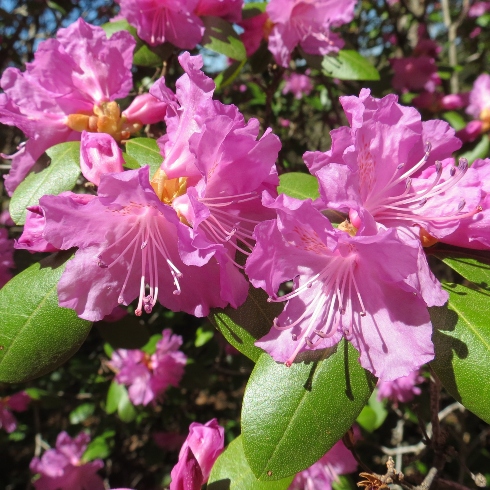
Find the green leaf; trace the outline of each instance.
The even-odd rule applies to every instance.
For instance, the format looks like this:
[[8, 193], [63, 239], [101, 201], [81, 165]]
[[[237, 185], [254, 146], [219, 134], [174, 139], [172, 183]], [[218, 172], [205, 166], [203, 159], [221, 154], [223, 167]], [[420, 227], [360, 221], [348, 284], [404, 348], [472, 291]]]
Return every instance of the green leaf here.
[[128, 392], [125, 386], [114, 381], [113, 381], [109, 388], [106, 401], [106, 408], [105, 406], [106, 413], [111, 414], [117, 412], [121, 420], [125, 422], [131, 422], [136, 416], [136, 411], [129, 398]]
[[83, 403], [70, 412], [69, 416], [70, 424], [74, 425], [79, 424], [83, 422], [94, 413], [95, 409], [95, 403]]
[[459, 156], [467, 159], [470, 165], [477, 159], [483, 159], [488, 157], [490, 152], [490, 141], [488, 135], [483, 135], [481, 139], [472, 149], [467, 151]]
[[80, 142], [65, 142], [52, 147], [46, 152], [51, 159], [50, 165], [45, 169], [38, 173], [31, 173], [24, 179], [13, 193], [9, 208], [11, 216], [15, 223], [20, 225], [25, 223], [26, 213], [26, 207], [38, 204], [40, 198], [44, 195], [50, 194], [56, 195], [64, 191], [72, 190], [76, 184], [81, 172], [79, 163], [80, 153]]
[[245, 59], [241, 61], [237, 61], [233, 63], [225, 70], [218, 75], [214, 80], [217, 90], [230, 85], [240, 73], [242, 69], [245, 64], [246, 60]]
[[206, 48], [224, 55], [235, 60], [241, 61], [246, 59], [246, 51], [243, 43], [234, 29], [231, 23], [221, 18], [212, 16], [204, 16], [202, 18], [205, 28], [203, 39], [201, 44]]
[[11, 383], [28, 381], [51, 371], [65, 362], [78, 350], [90, 331], [91, 322], [80, 319], [73, 310], [58, 307], [57, 284], [63, 271], [69, 253], [64, 252], [52, 255], [33, 265], [10, 280], [0, 291], [0, 316], [2, 320], [2, 327], [0, 331], [0, 381]]
[[377, 400], [377, 389], [372, 394], [367, 405], [363, 409], [357, 418], [357, 423], [368, 432], [372, 432], [381, 426], [385, 420], [387, 416], [388, 412], [384, 406], [383, 402]]
[[141, 46], [136, 48], [133, 59], [133, 63], [138, 66], [151, 67], [156, 67], [162, 65], [162, 58], [156, 53], [148, 46], [146, 44], [142, 44]]
[[223, 309], [215, 309], [210, 313], [209, 318], [213, 324], [234, 347], [253, 361], [256, 362], [262, 354], [264, 352], [253, 344], [255, 341], [267, 334], [272, 326], [274, 318], [279, 315], [283, 308], [283, 303], [267, 302], [267, 295], [263, 290], [254, 288], [250, 285], [248, 298], [244, 304], [236, 310], [230, 307]]
[[[248, 11], [252, 11], [256, 10], [260, 13], [264, 13], [266, 10], [267, 2], [249, 2], [244, 4], [243, 9], [243, 18], [249, 18], [249, 16]], [[256, 15], [258, 14], [254, 14], [254, 16]]]
[[196, 337], [194, 343], [195, 347], [201, 347], [211, 340], [214, 336], [214, 332], [211, 325], [207, 324], [207, 325], [199, 327], [196, 332]]
[[336, 56], [325, 56], [321, 63], [322, 70], [325, 75], [343, 80], [380, 80], [380, 75], [377, 69], [365, 58], [356, 51], [352, 50], [340, 50]]
[[490, 285], [490, 252], [488, 251], [472, 250], [466, 249], [455, 248], [447, 251], [449, 256], [445, 256], [441, 253], [437, 254], [446, 264], [462, 276], [478, 286], [485, 288]]
[[267, 353], [261, 355], [250, 377], [244, 396], [242, 414], [242, 430], [244, 450], [251, 468], [258, 479], [267, 481], [276, 480], [292, 475], [310, 466], [326, 453], [348, 430], [365, 405], [375, 386], [375, 378], [361, 367], [358, 361], [358, 352], [343, 339], [334, 349], [312, 352], [311, 356], [324, 356], [320, 361], [295, 363], [288, 369], [284, 364], [276, 363]]
[[114, 437], [116, 433], [112, 430], [107, 430], [105, 433], [93, 439], [89, 444], [86, 450], [83, 455], [82, 460], [85, 463], [92, 461], [96, 459], [105, 459], [110, 456], [112, 448], [114, 444]]
[[278, 188], [278, 193], [283, 193], [291, 197], [304, 200], [310, 198], [313, 200], [319, 197], [318, 181], [313, 175], [299, 172], [291, 172], [280, 175], [280, 184]]
[[146, 353], [151, 355], [155, 353], [156, 351], [156, 346], [159, 341], [163, 338], [162, 334], [153, 334], [148, 341], [141, 349], [142, 350]]
[[434, 370], [449, 393], [467, 408], [488, 423], [490, 423], [490, 406], [488, 402], [490, 395], [490, 327], [488, 320], [488, 305], [490, 297], [490, 287], [481, 288], [470, 283], [471, 287], [445, 284], [450, 296], [448, 307], [431, 307], [431, 317], [434, 328], [433, 340], [435, 348], [435, 360], [431, 363]]
[[456, 131], [458, 131], [466, 126], [466, 122], [460, 113], [459, 113], [455, 111], [450, 111], [443, 113], [442, 116]]
[[124, 167], [128, 169], [136, 169], [140, 168], [140, 166], [137, 160], [133, 157], [129, 155], [125, 152], [123, 152], [123, 156], [124, 162], [125, 162]]
[[102, 338], [111, 345], [114, 349], [139, 349], [147, 343], [150, 337], [148, 330], [145, 325], [141, 325], [139, 319], [133, 316], [128, 315], [123, 318], [115, 322], [97, 322], [96, 326]]
[[287, 490], [289, 487], [294, 477], [290, 477], [272, 482], [262, 482], [256, 479], [252, 471], [249, 466], [244, 454], [241, 435], [232, 441], [225, 450], [218, 458], [213, 466], [207, 485], [207, 490]]
[[105, 33], [109, 39], [114, 33], [124, 30], [129, 32], [134, 38], [138, 40], [136, 28], [129, 24], [126, 19], [122, 19], [112, 22], [107, 22], [101, 26]]
[[141, 138], [134, 138], [127, 141], [126, 146], [126, 152], [137, 161], [140, 166], [149, 165], [150, 167], [150, 179], [159, 168], [163, 161], [163, 158], [161, 154], [156, 140], [149, 138]]

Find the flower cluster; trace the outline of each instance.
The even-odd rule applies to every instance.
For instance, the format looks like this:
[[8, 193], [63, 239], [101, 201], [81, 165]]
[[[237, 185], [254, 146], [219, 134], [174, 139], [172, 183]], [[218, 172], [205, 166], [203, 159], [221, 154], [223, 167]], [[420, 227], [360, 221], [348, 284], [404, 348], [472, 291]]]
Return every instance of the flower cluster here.
[[163, 338], [157, 342], [155, 354], [150, 355], [140, 350], [133, 350], [119, 349], [113, 352], [111, 360], [107, 365], [117, 372], [115, 379], [118, 383], [129, 386], [129, 396], [134, 405], [147, 405], [151, 402], [155, 403], [162, 399], [164, 392], [171, 386], [177, 387], [184, 373], [184, 369], [187, 357], [179, 349], [182, 343], [182, 337], [172, 334], [171, 330], [166, 329], [162, 332]]
[[378, 389], [377, 398], [378, 400], [389, 399], [396, 407], [399, 402], [406, 403], [412, 400], [417, 395], [421, 394], [421, 389], [418, 385], [424, 381], [424, 377], [420, 375], [419, 371], [414, 371], [405, 376], [392, 381], [379, 382], [377, 387]]

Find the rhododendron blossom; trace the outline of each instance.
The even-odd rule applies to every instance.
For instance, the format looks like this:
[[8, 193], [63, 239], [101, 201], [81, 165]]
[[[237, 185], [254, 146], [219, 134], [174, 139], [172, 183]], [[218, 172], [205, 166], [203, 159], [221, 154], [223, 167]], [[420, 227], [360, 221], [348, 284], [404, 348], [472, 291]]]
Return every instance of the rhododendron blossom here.
[[305, 95], [309, 95], [313, 89], [313, 85], [307, 73], [303, 75], [303, 74], [292, 73], [288, 76], [284, 77], [286, 83], [282, 91], [283, 94], [292, 93], [296, 99], [301, 99]]
[[235, 23], [240, 21], [242, 17], [242, 8], [245, 0], [199, 0], [194, 13], [200, 17], [203, 16], [211, 16], [220, 17], [231, 22]]
[[115, 379], [118, 383], [129, 386], [129, 396], [134, 405], [144, 405], [161, 400], [165, 391], [171, 386], [177, 387], [183, 375], [187, 357], [179, 349], [182, 344], [182, 337], [172, 334], [171, 329], [166, 329], [162, 332], [163, 338], [157, 342], [155, 354], [150, 355], [140, 350], [133, 350], [119, 349], [113, 352], [111, 360], [108, 365], [117, 372]]
[[358, 465], [354, 457], [341, 440], [340, 440], [321, 458], [310, 467], [297, 474], [288, 490], [332, 490], [332, 482], [339, 481], [338, 476], [356, 471]]
[[224, 448], [224, 428], [219, 425], [215, 418], [205, 424], [201, 424], [196, 422], [192, 423], [189, 428], [189, 434], [180, 451], [178, 464], [173, 468], [171, 473], [172, 481], [170, 485], [170, 490], [191, 489], [199, 490], [204, 483], [208, 480], [211, 470], [216, 460]]
[[[367, 213], [358, 219], [362, 221], [356, 235], [351, 225], [346, 223], [337, 229], [308, 201], [299, 201], [280, 194], [276, 202], [268, 204], [278, 212], [277, 221], [266, 221], [255, 228], [256, 246], [247, 262], [246, 271], [253, 285], [267, 290], [270, 301], [287, 303], [282, 313], [277, 317], [271, 331], [255, 343], [277, 360], [290, 366], [302, 352], [335, 346], [344, 336], [360, 352], [360, 364], [382, 380], [396, 379], [407, 374], [433, 358], [434, 353], [431, 337], [432, 328], [425, 303], [408, 278], [418, 270], [418, 247], [411, 243], [404, 243], [393, 229], [377, 230], [376, 224]], [[280, 297], [276, 295], [281, 284], [290, 280], [294, 281], [293, 291]]]
[[306, 53], [324, 55], [337, 52], [345, 44], [338, 34], [332, 32], [331, 28], [336, 27], [349, 22], [353, 19], [356, 0], [345, 0], [341, 2], [334, 0], [321, 0], [313, 2], [308, 0], [271, 0], [267, 5], [266, 10], [273, 27], [268, 38], [269, 42], [269, 48], [278, 64], [284, 67], [288, 67], [291, 57], [291, 53], [298, 44]]
[[39, 473], [40, 477], [32, 483], [37, 490], [104, 490], [105, 488], [102, 478], [96, 472], [104, 466], [103, 460], [99, 459], [86, 463], [83, 462], [82, 457], [90, 441], [90, 436], [85, 433], [81, 433], [73, 439], [65, 432], [61, 432], [58, 436], [56, 442], [56, 448], [47, 450], [41, 458], [35, 457], [30, 464], [30, 468], [33, 473]]
[[30, 396], [26, 392], [22, 391], [9, 396], [0, 398], [0, 428], [4, 429], [8, 433], [13, 432], [17, 427], [17, 421], [12, 412], [21, 412], [26, 411], [31, 400]]
[[153, 46], [169, 42], [182, 49], [192, 49], [201, 41], [204, 31], [204, 26], [200, 18], [194, 12], [200, 0], [117, 0], [121, 8], [120, 15], [137, 28], [138, 36]]
[[398, 402], [405, 403], [412, 401], [415, 396], [421, 394], [421, 387], [416, 386], [424, 381], [424, 377], [420, 375], [419, 371], [416, 370], [403, 377], [390, 381], [380, 381], [377, 386], [378, 390], [377, 397], [378, 400], [389, 399], [397, 407]]
[[0, 95], [0, 122], [19, 127], [29, 139], [12, 158], [12, 168], [6, 180], [6, 188], [11, 193], [24, 178], [45, 150], [58, 143], [80, 139], [81, 130], [110, 133], [118, 140], [129, 137], [131, 132], [142, 127], [138, 121], [130, 121], [122, 116], [115, 99], [127, 96], [132, 87], [131, 66], [135, 40], [127, 31], [115, 32], [109, 40], [103, 29], [90, 25], [80, 19], [67, 28], [58, 30], [56, 39], [50, 39], [40, 43], [33, 62], [26, 65], [26, 72], [21, 72], [16, 68], [7, 68], [2, 76], [1, 86], [5, 93]]
[[476, 80], [469, 94], [469, 103], [466, 112], [474, 118], [467, 126], [458, 132], [458, 136], [464, 141], [473, 141], [482, 134], [490, 130], [490, 75], [485, 73], [480, 75]]

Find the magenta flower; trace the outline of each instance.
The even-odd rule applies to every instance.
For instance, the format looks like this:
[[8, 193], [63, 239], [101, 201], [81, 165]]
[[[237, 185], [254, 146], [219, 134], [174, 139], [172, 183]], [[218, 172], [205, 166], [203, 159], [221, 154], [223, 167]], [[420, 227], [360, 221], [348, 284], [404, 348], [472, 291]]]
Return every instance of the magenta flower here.
[[394, 72], [394, 76], [392, 82], [394, 89], [401, 92], [412, 91], [420, 91], [425, 90], [433, 93], [437, 85], [440, 85], [441, 81], [437, 73], [437, 67], [434, 58], [426, 55], [417, 57], [393, 58], [389, 60]]
[[130, 124], [134, 125], [143, 124], [141, 125], [154, 124], [162, 121], [166, 113], [167, 103], [160, 101], [149, 93], [137, 95], [128, 108], [124, 110], [122, 114]]
[[244, 32], [239, 36], [244, 45], [246, 50], [247, 57], [249, 57], [257, 51], [261, 44], [262, 40], [267, 40], [274, 24], [269, 19], [267, 13], [264, 12], [249, 18], [244, 18], [237, 24], [244, 29]]
[[0, 398], [0, 428], [2, 428], [8, 433], [13, 432], [17, 427], [17, 421], [12, 412], [21, 412], [26, 411], [31, 400], [29, 396], [26, 392], [22, 391], [10, 396]]
[[300, 99], [304, 96], [310, 94], [313, 89], [313, 85], [310, 78], [305, 74], [292, 73], [288, 76], [284, 77], [286, 83], [282, 91], [283, 94], [292, 93], [296, 99]]
[[155, 403], [162, 400], [165, 391], [171, 386], [177, 387], [183, 375], [187, 357], [179, 349], [182, 343], [182, 337], [172, 334], [171, 329], [165, 329], [162, 333], [163, 337], [157, 344], [155, 353], [150, 355], [140, 350], [133, 350], [119, 349], [113, 352], [111, 360], [108, 365], [117, 372], [115, 379], [118, 383], [129, 386], [129, 396], [134, 405], [147, 405], [151, 402]]
[[424, 381], [424, 377], [420, 375], [419, 371], [416, 370], [403, 377], [390, 381], [382, 381], [378, 382], [378, 387], [377, 400], [389, 399], [396, 407], [399, 401], [401, 403], [406, 403], [412, 400], [417, 395], [421, 393], [420, 387], [416, 386]]
[[58, 436], [56, 442], [56, 448], [47, 450], [41, 458], [34, 457], [30, 464], [30, 468], [33, 473], [39, 473], [40, 477], [32, 483], [37, 490], [104, 490], [105, 488], [102, 478], [96, 472], [104, 466], [102, 459], [97, 459], [88, 463], [83, 462], [82, 457], [90, 441], [90, 436], [85, 433], [80, 433], [77, 437], [73, 439], [65, 432], [61, 432]]
[[310, 467], [297, 474], [288, 490], [316, 490], [314, 489], [328, 490], [332, 490], [332, 482], [338, 481], [338, 476], [356, 471], [358, 465], [351, 452], [346, 447], [342, 441], [340, 440], [319, 460]]
[[[344, 336], [360, 352], [360, 364], [382, 380], [391, 380], [407, 374], [433, 358], [434, 352], [431, 340], [432, 329], [426, 305], [409, 279], [417, 272], [419, 248], [416, 244], [402, 241], [394, 229], [377, 229], [376, 224], [367, 213], [360, 213], [357, 233], [347, 222], [335, 230], [327, 219], [308, 201], [299, 201], [281, 194], [276, 201], [268, 204], [277, 210], [277, 221], [266, 221], [255, 228], [256, 246], [247, 262], [246, 271], [254, 286], [263, 288], [269, 295], [269, 301], [287, 302], [283, 311], [276, 319], [269, 333], [257, 341], [256, 345], [268, 352], [276, 361], [283, 362], [288, 366], [303, 352], [335, 346]], [[280, 297], [276, 296], [281, 284], [290, 280], [294, 281], [293, 291]]]
[[485, 14], [488, 11], [490, 11], [490, 1], [476, 1], [470, 8], [468, 12], [468, 16], [471, 17], [478, 17]]
[[173, 468], [171, 473], [172, 481], [170, 485], [170, 490], [191, 489], [199, 490], [203, 483], [207, 482], [212, 468], [216, 460], [224, 448], [224, 428], [219, 425], [215, 418], [205, 424], [201, 424], [196, 422], [192, 423], [189, 428], [189, 434], [180, 451], [178, 464]]
[[204, 31], [203, 23], [195, 13], [199, 0], [117, 0], [121, 7], [120, 16], [126, 18], [129, 23], [135, 26], [139, 37], [154, 46], [168, 42], [182, 49], [193, 49], [201, 41]]
[[[44, 196], [39, 200], [46, 222], [42, 236], [51, 246], [63, 250], [78, 246], [78, 251], [68, 264], [58, 285], [59, 306], [74, 309], [80, 317], [92, 321], [98, 321], [112, 312], [113, 308], [119, 304], [129, 304], [134, 298], [139, 298], [136, 310], [137, 315], [151, 312], [157, 301], [175, 311], [185, 311], [196, 316], [207, 316], [210, 307], [223, 307], [227, 304], [220, 296], [220, 272], [218, 264], [211, 262], [202, 267], [185, 266], [179, 255], [178, 243], [189, 243], [192, 239], [189, 227], [181, 223], [173, 209], [160, 201], [149, 182], [148, 166], [141, 169], [102, 175], [98, 193], [87, 203], [81, 203], [71, 195]], [[203, 288], [201, 284], [210, 282], [217, 284], [215, 288]]]
[[199, 0], [194, 13], [199, 17], [206, 16], [211, 16], [220, 17], [233, 23], [236, 23], [240, 21], [242, 17], [242, 8], [245, 0]]
[[467, 113], [476, 119], [468, 124], [463, 133], [465, 141], [473, 141], [477, 136], [490, 130], [490, 75], [486, 74], [482, 74], [477, 78], [469, 95], [469, 104], [466, 110]]
[[[439, 240], [455, 231], [462, 221], [482, 211], [482, 191], [476, 172], [469, 172], [467, 163], [463, 158], [457, 167], [441, 162], [459, 148], [461, 143], [454, 135], [454, 131], [446, 122], [435, 120], [422, 122], [419, 114], [415, 109], [397, 104], [397, 96], [391, 95], [378, 99], [371, 97], [368, 90], [362, 90], [359, 97], [342, 97], [341, 101], [351, 126], [332, 131], [332, 149], [326, 153], [308, 152], [303, 156], [311, 172], [319, 178], [321, 194], [325, 207], [348, 213], [352, 210], [358, 212], [361, 208], [367, 210], [377, 222], [385, 227], [397, 227], [401, 238], [407, 241], [424, 237], [424, 245], [431, 245], [425, 239], [429, 236]], [[424, 254], [420, 249], [419, 271], [415, 280], [429, 306], [445, 304], [447, 297], [428, 268]], [[425, 171], [432, 166], [432, 172]]]
[[0, 228], [0, 288], [4, 286], [12, 277], [11, 269], [15, 266], [13, 258], [14, 248], [14, 241], [9, 239], [7, 230], [3, 228]]
[[274, 25], [269, 36], [269, 48], [278, 64], [284, 67], [288, 67], [291, 57], [291, 53], [298, 44], [307, 53], [312, 54], [325, 55], [336, 52], [343, 47], [344, 41], [336, 34], [331, 31], [331, 27], [336, 27], [349, 22], [353, 19], [356, 0], [346, 0], [342, 2], [334, 2], [327, 0], [316, 1], [302, 0], [271, 0], [266, 7], [267, 14]]
[[29, 138], [16, 154], [12, 156], [12, 168], [6, 180], [6, 188], [10, 194], [25, 177], [45, 150], [58, 143], [79, 139], [81, 130], [108, 132], [120, 139], [129, 136], [131, 128], [126, 128], [115, 99], [127, 96], [132, 87], [132, 56], [135, 43], [134, 38], [126, 31], [117, 32], [108, 40], [102, 28], [89, 25], [80, 18], [67, 28], [58, 30], [57, 38], [40, 43], [33, 62], [26, 65], [26, 72], [21, 72], [16, 68], [7, 68], [1, 79], [1, 86], [5, 93], [0, 96], [0, 122], [20, 128]]

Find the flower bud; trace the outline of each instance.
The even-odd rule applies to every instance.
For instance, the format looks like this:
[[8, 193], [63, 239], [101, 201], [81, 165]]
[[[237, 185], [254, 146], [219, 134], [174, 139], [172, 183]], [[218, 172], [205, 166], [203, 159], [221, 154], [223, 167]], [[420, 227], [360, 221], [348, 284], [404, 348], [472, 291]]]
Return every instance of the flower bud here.
[[138, 95], [123, 113], [128, 122], [139, 122], [144, 125], [149, 124], [153, 124], [162, 121], [166, 113], [167, 106], [167, 102], [161, 102], [148, 92], [147, 94]]

